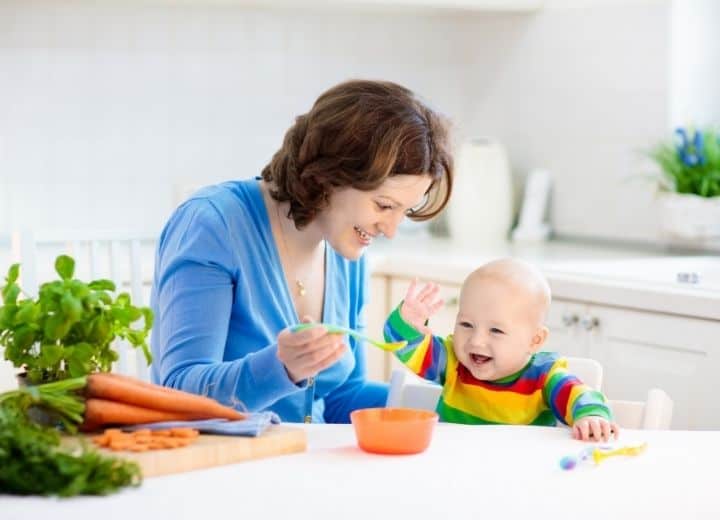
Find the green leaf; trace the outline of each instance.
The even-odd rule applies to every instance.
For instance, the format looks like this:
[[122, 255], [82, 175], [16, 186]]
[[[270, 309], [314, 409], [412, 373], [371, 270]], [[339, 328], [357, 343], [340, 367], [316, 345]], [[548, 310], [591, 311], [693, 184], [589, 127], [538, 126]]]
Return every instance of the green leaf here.
[[116, 289], [115, 283], [110, 280], [104, 279], [99, 279], [101, 280], [96, 280], [89, 283], [88, 287], [93, 290], [104, 290], [115, 291]]
[[130, 323], [132, 323], [140, 319], [143, 315], [142, 311], [138, 308], [133, 306], [129, 306], [127, 309], [129, 318], [130, 319]]
[[701, 180], [700, 187], [700, 195], [707, 197], [712, 196], [710, 195], [711, 189], [711, 178], [706, 176]]
[[88, 343], [83, 342], [75, 345], [74, 346], [73, 354], [72, 358], [84, 362], [89, 362], [94, 354], [95, 350], [93, 346]]
[[15, 320], [15, 316], [18, 310], [18, 306], [13, 303], [0, 307], [0, 330], [5, 329], [11, 328]]
[[91, 332], [88, 339], [92, 342], [98, 344], [103, 344], [107, 342], [109, 338], [108, 337], [111, 331], [111, 324], [106, 318], [102, 316], [97, 316], [93, 321], [92, 331]]
[[73, 296], [71, 293], [66, 293], [61, 299], [60, 304], [61, 308], [67, 319], [74, 323], [78, 321], [82, 317], [83, 311], [83, 307], [81, 301]]
[[46, 345], [42, 345], [39, 358], [40, 366], [44, 368], [51, 368], [58, 364], [62, 358], [65, 349], [62, 346], [54, 344], [48, 344]]
[[78, 377], [89, 374], [93, 371], [93, 365], [92, 360], [95, 350], [93, 346], [87, 343], [79, 343], [73, 346], [71, 353], [68, 357], [68, 370], [70, 373], [71, 377]]
[[56, 340], [64, 338], [70, 330], [72, 323], [66, 320], [64, 315], [59, 314], [54, 314], [49, 317], [45, 323], [44, 330], [44, 334], [47, 339]]
[[55, 267], [56, 271], [62, 280], [67, 280], [71, 279], [74, 273], [75, 265], [74, 259], [69, 256], [65, 255], [61, 255], [56, 258]]
[[31, 327], [27, 325], [23, 325], [15, 330], [13, 336], [13, 343], [14, 347], [20, 351], [24, 351], [34, 343], [36, 339], [36, 332]]
[[69, 287], [72, 294], [77, 298], [82, 300], [88, 296], [91, 292], [90, 288], [84, 283], [78, 280], [71, 280], [66, 282], [67, 286]]
[[121, 325], [126, 326], [133, 322], [131, 310], [127, 308], [120, 307], [116, 307], [111, 309], [110, 314], [113, 319], [121, 324]]
[[6, 278], [7, 284], [11, 284], [17, 281], [19, 277], [20, 266], [19, 262], [11, 265], [8, 271]]
[[2, 293], [3, 303], [8, 304], [15, 303], [20, 293], [20, 288], [16, 283], [11, 283], [7, 285], [2, 288]]
[[129, 342], [134, 346], [138, 346], [142, 345], [145, 341], [147, 334], [145, 331], [131, 330], [127, 331], [125, 335]]
[[148, 331], [152, 328], [154, 321], [154, 315], [152, 310], [148, 307], [143, 307], [139, 310], [141, 310], [144, 317], [145, 326], [145, 330]]
[[39, 316], [40, 312], [40, 308], [33, 301], [25, 300], [18, 307], [19, 309], [15, 316], [14, 321], [15, 324], [28, 324], [35, 323]]

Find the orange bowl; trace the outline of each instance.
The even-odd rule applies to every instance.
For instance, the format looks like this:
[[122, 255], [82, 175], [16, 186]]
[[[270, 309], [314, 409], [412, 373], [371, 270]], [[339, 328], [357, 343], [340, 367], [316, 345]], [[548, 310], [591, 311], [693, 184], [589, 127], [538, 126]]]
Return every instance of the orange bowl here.
[[434, 412], [423, 410], [407, 408], [367, 408], [353, 411], [350, 416], [356, 435], [359, 447], [367, 452], [386, 454], [411, 454], [423, 452], [429, 445], [435, 425], [438, 421], [438, 415]]

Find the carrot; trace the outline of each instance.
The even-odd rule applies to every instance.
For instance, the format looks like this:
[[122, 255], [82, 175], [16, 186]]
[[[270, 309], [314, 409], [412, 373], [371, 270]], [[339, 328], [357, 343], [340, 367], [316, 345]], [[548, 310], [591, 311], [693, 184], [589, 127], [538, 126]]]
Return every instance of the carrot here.
[[172, 437], [185, 438], [194, 438], [199, 434], [197, 430], [190, 428], [183, 428], [180, 427], [176, 428], [172, 428], [170, 431]]
[[145, 408], [125, 403], [95, 398], [87, 398], [86, 403], [84, 422], [81, 426], [82, 431], [88, 431], [92, 428], [104, 425], [130, 425], [157, 422], [198, 420], [204, 418], [195, 414]]
[[199, 435], [198, 430], [187, 428], [171, 428], [162, 430], [156, 430], [142, 429], [127, 433], [117, 429], [106, 429], [102, 434], [92, 438], [92, 442], [98, 446], [115, 451], [123, 451], [142, 452], [150, 450], [179, 448], [193, 443]]
[[246, 415], [230, 407], [222, 405], [213, 399], [182, 391], [148, 383], [125, 376], [107, 373], [95, 373], [88, 376], [87, 381], [86, 395], [90, 398], [97, 398], [129, 404], [143, 408], [191, 415], [197, 419], [223, 418], [231, 420], [246, 419]]

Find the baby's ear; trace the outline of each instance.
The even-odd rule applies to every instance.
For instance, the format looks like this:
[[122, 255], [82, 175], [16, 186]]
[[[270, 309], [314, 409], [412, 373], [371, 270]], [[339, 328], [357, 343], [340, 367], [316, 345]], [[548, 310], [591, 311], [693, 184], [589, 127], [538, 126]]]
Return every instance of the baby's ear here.
[[534, 353], [540, 350], [546, 341], [549, 334], [549, 330], [547, 326], [542, 326], [537, 329], [532, 338], [530, 349], [531, 353]]

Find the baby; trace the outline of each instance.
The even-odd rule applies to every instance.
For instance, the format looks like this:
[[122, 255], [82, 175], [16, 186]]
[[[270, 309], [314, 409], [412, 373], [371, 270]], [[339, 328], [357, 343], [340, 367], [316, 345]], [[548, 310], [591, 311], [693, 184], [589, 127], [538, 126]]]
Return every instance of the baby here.
[[446, 338], [437, 337], [426, 327], [428, 319], [442, 307], [437, 284], [427, 284], [418, 292], [416, 282], [412, 282], [402, 303], [395, 309], [386, 322], [384, 332], [387, 341], [405, 341], [409, 343], [395, 352], [396, 356], [416, 374], [443, 386], [442, 395], [437, 406], [437, 411], [442, 421], [469, 424], [517, 424], [554, 426], [558, 420], [572, 428], [573, 437], [582, 440], [608, 441], [619, 433], [603, 394], [590, 388], [568, 372], [566, 360], [551, 352], [540, 352], [548, 336], [548, 329], [544, 323], [551, 299], [550, 287], [542, 274], [530, 264], [513, 259], [502, 259], [485, 264], [468, 276], [462, 286], [454, 333]]

